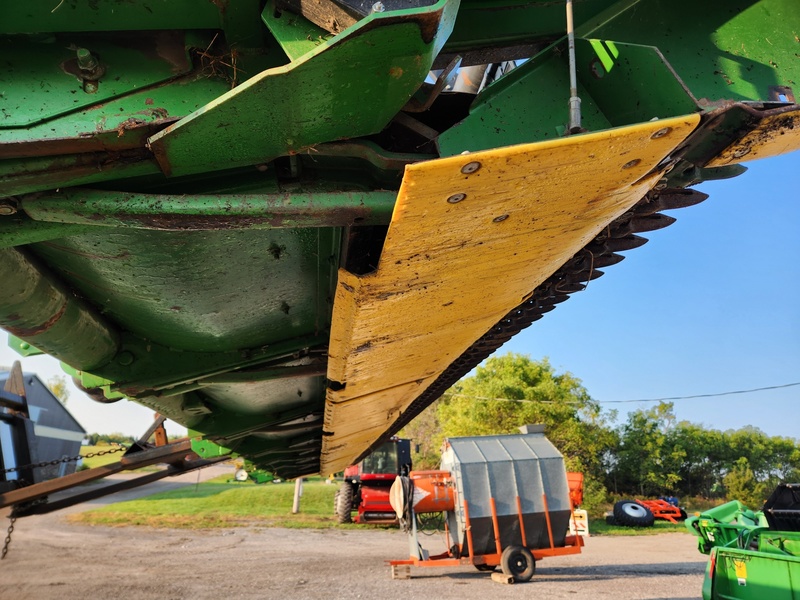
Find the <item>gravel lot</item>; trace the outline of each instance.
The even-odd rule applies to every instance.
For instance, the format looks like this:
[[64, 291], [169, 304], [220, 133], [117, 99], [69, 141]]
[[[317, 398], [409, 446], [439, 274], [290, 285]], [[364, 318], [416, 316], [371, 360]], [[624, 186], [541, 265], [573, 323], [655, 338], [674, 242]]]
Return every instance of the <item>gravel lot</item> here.
[[[0, 599], [30, 600], [105, 598], [146, 600], [193, 599], [328, 599], [347, 598], [392, 599], [536, 598], [691, 599], [699, 599], [706, 558], [697, 552], [693, 536], [679, 534], [633, 537], [590, 537], [582, 554], [542, 560], [531, 583], [504, 585], [492, 582], [487, 574], [468, 568], [412, 568], [411, 580], [392, 580], [384, 560], [405, 558], [408, 554], [407, 536], [397, 531], [300, 530], [252, 528], [200, 531], [94, 527], [67, 523], [63, 515], [93, 506], [85, 505], [48, 515], [19, 519], [8, 556], [0, 565]], [[173, 480], [151, 486], [148, 493], [194, 483], [197, 475], [187, 474], [182, 482]], [[445, 549], [437, 535], [424, 538], [423, 545], [435, 553]], [[130, 497], [129, 493], [104, 499], [102, 503]]]

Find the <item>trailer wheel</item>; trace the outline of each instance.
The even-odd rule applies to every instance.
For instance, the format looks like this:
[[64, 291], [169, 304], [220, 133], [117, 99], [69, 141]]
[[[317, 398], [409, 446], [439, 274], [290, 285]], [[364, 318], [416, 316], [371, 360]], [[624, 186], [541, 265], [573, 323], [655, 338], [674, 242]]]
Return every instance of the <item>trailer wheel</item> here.
[[338, 523], [343, 524], [351, 523], [352, 521], [351, 512], [354, 493], [353, 485], [348, 482], [344, 482], [340, 488], [336, 497], [336, 514]]
[[654, 523], [654, 515], [648, 508], [632, 500], [622, 500], [615, 504], [613, 510], [615, 521], [621, 525], [631, 527], [651, 527]]
[[496, 569], [496, 565], [478, 564], [473, 565], [475, 566], [478, 571], [485, 572], [494, 572]]
[[520, 546], [509, 546], [503, 550], [501, 557], [501, 569], [506, 575], [510, 575], [514, 578], [515, 582], [526, 582], [530, 580], [534, 574], [535, 570], [535, 561], [533, 556], [528, 549]]

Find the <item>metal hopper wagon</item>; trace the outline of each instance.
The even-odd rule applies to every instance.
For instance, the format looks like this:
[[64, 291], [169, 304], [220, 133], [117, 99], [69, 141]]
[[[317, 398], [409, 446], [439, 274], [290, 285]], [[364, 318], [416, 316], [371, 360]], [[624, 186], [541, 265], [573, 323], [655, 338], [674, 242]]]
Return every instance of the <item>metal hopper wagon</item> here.
[[[544, 435], [543, 428], [527, 429], [525, 434], [455, 438], [445, 440], [440, 470], [411, 472], [408, 477], [398, 477], [391, 489], [391, 503], [409, 535], [410, 558], [390, 561], [394, 578], [409, 577], [409, 567], [438, 567], [471, 565], [482, 571], [493, 571], [500, 566], [507, 582], [526, 582], [534, 575], [536, 562], [546, 557], [580, 553], [583, 543], [580, 535], [567, 535], [573, 509], [567, 474], [562, 456]], [[417, 521], [419, 514], [443, 512], [444, 533], [448, 548], [444, 553], [432, 555], [419, 544]]]

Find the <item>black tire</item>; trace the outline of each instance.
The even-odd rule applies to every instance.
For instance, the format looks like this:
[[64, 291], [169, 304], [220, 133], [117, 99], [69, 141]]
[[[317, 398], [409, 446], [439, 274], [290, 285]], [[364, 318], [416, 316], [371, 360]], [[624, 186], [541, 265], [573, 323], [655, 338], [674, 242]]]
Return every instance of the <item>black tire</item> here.
[[333, 503], [333, 513], [334, 515], [338, 515], [338, 499], [340, 494], [340, 490], [338, 489], [337, 489], [334, 496]]
[[336, 514], [338, 523], [343, 524], [351, 523], [352, 519], [351, 515], [354, 492], [353, 485], [348, 482], [344, 482], [340, 488], [336, 497]]
[[496, 565], [478, 564], [473, 565], [475, 566], [478, 571], [485, 572], [494, 572], [496, 569]]
[[606, 515], [605, 518], [605, 522], [609, 525], [617, 525], [616, 518], [612, 515]]
[[631, 527], [651, 527], [654, 523], [654, 515], [648, 508], [632, 500], [622, 500], [615, 504], [613, 510], [615, 520], [620, 525]]
[[688, 518], [688, 516], [686, 512], [683, 508], [679, 508], [680, 514], [679, 520], [684, 521]]
[[504, 573], [513, 577], [515, 582], [527, 582], [532, 578], [535, 572], [535, 561], [533, 556], [528, 549], [520, 546], [509, 546], [503, 550], [501, 557], [501, 568]]

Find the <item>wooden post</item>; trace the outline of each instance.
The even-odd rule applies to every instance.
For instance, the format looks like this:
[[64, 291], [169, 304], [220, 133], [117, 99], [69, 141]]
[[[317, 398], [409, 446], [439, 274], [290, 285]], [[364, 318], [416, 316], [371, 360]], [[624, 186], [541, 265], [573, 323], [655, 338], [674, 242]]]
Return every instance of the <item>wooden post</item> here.
[[302, 495], [303, 479], [304, 478], [300, 477], [295, 480], [294, 500], [293, 501], [292, 514], [296, 514], [300, 512], [300, 499]]

